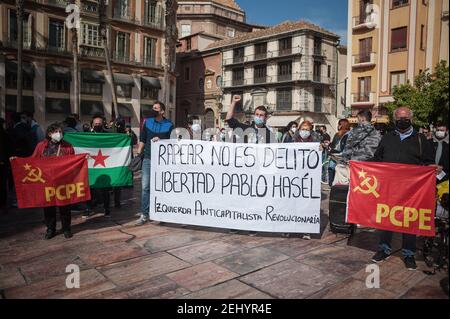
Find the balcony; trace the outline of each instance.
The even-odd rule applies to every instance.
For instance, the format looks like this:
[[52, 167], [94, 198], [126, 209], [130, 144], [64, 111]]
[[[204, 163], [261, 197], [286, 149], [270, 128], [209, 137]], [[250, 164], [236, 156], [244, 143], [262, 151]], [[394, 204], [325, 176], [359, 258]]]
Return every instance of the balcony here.
[[245, 83], [244, 79], [233, 79], [232, 84], [234, 86], [240, 86], [244, 85], [244, 81]]
[[377, 26], [375, 17], [375, 13], [373, 13], [363, 16], [357, 16], [353, 17], [352, 22], [352, 27], [353, 31], [369, 29], [373, 29]]
[[283, 82], [292, 81], [293, 79], [293, 78], [292, 74], [287, 74], [283, 75], [278, 75], [277, 77], [277, 81], [279, 82]]
[[80, 56], [84, 57], [103, 58], [105, 57], [104, 49], [103, 48], [86, 45], [80, 45], [79, 48]]
[[62, 46], [54, 46], [48, 45], [46, 49], [46, 50], [48, 53], [59, 54], [64, 54], [64, 55], [68, 54], [72, 54], [66, 47]]
[[244, 61], [244, 56], [237, 56], [233, 57], [233, 60], [232, 60], [234, 64], [239, 63], [243, 63]]
[[129, 55], [116, 53], [114, 55], [113, 53], [112, 59], [114, 62], [123, 63], [129, 63], [131, 62], [130, 57]]
[[267, 83], [267, 76], [265, 77], [255, 77], [253, 82], [254, 84], [258, 84]]
[[[67, 0], [48, 0], [46, 2], [48, 3], [46, 4], [51, 5], [65, 8], [70, 2]], [[44, 1], [38, 1], [41, 2], [41, 3], [46, 1]]]
[[145, 16], [143, 21], [142, 24], [142, 25], [153, 28], [161, 30], [165, 29], [164, 28], [164, 24], [162, 20], [158, 21], [154, 21], [156, 20], [150, 17]]
[[125, 12], [116, 9], [114, 12], [113, 19], [114, 20], [122, 21], [125, 22], [133, 24], [140, 24], [140, 21], [133, 15], [127, 12]]
[[362, 92], [358, 93], [355, 93], [351, 94], [351, 105], [354, 106], [358, 106], [362, 107], [367, 106], [373, 106], [375, 103], [375, 93], [371, 92]]
[[91, 1], [83, 0], [81, 5], [81, 9], [82, 13], [93, 14], [98, 15], [99, 5], [98, 6], [98, 1]]
[[313, 56], [316, 57], [320, 57], [322, 58], [326, 57], [326, 50], [322, 50], [321, 48], [314, 48], [313, 52]]
[[354, 55], [352, 57], [352, 68], [356, 69], [357, 68], [365, 68], [372, 67], [376, 65], [376, 53], [372, 52], [371, 53]]
[[224, 88], [231, 88], [237, 86], [252, 86], [260, 84], [275, 85], [280, 83], [295, 82], [313, 82], [328, 85], [335, 85], [335, 78], [331, 78], [320, 76], [315, 76], [311, 73], [301, 72], [297, 73], [274, 76], [258, 77], [254, 77], [245, 79], [235, 80], [224, 80], [223, 85]]
[[230, 66], [235, 64], [250, 63], [258, 61], [267, 60], [284, 57], [302, 54], [304, 49], [300, 47], [293, 47], [293, 48], [257, 53], [244, 56], [237, 56], [232, 58], [224, 59], [222, 64], [225, 66]]

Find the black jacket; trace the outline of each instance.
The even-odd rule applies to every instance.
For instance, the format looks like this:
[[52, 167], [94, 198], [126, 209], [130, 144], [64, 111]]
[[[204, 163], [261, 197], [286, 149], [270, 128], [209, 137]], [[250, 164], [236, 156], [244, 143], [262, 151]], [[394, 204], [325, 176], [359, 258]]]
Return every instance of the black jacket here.
[[[434, 164], [433, 151], [431, 145], [423, 134], [418, 133], [417, 131], [413, 131], [412, 135], [402, 141], [398, 132], [394, 131], [384, 135], [376, 151], [372, 160], [379, 162], [386, 162], [419, 165], [429, 165]], [[419, 138], [421, 141], [419, 144]]]

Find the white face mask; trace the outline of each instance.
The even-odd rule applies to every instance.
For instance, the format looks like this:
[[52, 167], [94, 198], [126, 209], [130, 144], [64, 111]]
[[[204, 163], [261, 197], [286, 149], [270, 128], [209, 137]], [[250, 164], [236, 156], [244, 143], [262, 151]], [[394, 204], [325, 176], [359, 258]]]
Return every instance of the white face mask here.
[[58, 132], [53, 133], [51, 135], [51, 139], [56, 142], [60, 142], [61, 141], [63, 137], [62, 133]]
[[293, 133], [296, 133], [297, 129], [296, 127], [292, 127], [291, 130]]
[[438, 139], [442, 139], [445, 138], [447, 133], [442, 131], [436, 131], [436, 132], [435, 134]]
[[301, 130], [300, 133], [300, 135], [302, 139], [306, 139], [310, 137], [311, 134], [310, 131], [305, 130]]
[[195, 132], [199, 132], [201, 130], [201, 126], [198, 124], [193, 124], [192, 126], [192, 130]]

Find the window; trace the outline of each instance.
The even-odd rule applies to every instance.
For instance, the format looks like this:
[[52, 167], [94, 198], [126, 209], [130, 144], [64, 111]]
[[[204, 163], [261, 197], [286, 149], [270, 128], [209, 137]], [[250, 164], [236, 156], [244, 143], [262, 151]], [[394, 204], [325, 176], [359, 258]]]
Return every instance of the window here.
[[321, 62], [317, 61], [314, 61], [313, 69], [313, 73], [314, 81], [319, 82], [321, 81], [321, 70], [322, 66]]
[[204, 90], [205, 82], [204, 84], [204, 80], [205, 79], [201, 78], [199, 80], [198, 86], [199, 84], [199, 88], [202, 92]]
[[191, 25], [189, 24], [182, 24], [181, 27], [181, 37], [183, 37], [187, 36], [191, 34]]
[[370, 57], [372, 50], [372, 38], [367, 38], [359, 40], [359, 54], [356, 58], [356, 63], [365, 63], [370, 62]]
[[130, 42], [130, 35], [129, 33], [121, 32], [117, 32], [116, 43], [116, 58], [117, 60], [125, 62], [129, 62]]
[[[23, 17], [22, 25], [23, 41], [23, 45], [28, 48], [31, 44], [31, 27], [30, 18], [31, 18], [29, 13], [24, 12]], [[17, 42], [18, 35], [17, 24], [17, 15], [16, 11], [13, 10], [9, 10], [9, 40], [13, 42]]]
[[216, 81], [216, 83], [217, 87], [221, 88], [223, 83], [222, 82], [222, 76], [217, 76]]
[[144, 37], [144, 63], [147, 65], [155, 65], [156, 57], [156, 39], [147, 37]]
[[103, 83], [99, 82], [91, 82], [81, 81], [81, 94], [96, 95], [102, 95], [102, 93]]
[[116, 11], [116, 15], [122, 17], [128, 17], [128, 12], [129, 8], [128, 4], [128, 0], [118, 0], [117, 3]]
[[235, 29], [231, 28], [227, 28], [227, 36], [231, 38], [234, 38], [235, 36]]
[[392, 94], [395, 87], [406, 83], [406, 72], [404, 71], [400, 71], [396, 72], [391, 72], [391, 94]]
[[154, 24], [159, 22], [160, 18], [158, 14], [159, 12], [157, 9], [157, 1], [155, 0], [145, 0], [144, 15], [145, 13], [144, 20], [147, 23]]
[[322, 39], [318, 37], [314, 37], [314, 55], [317, 55], [322, 56]]
[[407, 48], [407, 27], [402, 27], [400, 28], [392, 29], [391, 36], [391, 51], [395, 51], [405, 49]]
[[133, 85], [119, 84], [117, 85], [116, 86], [116, 92], [118, 97], [129, 98], [133, 97], [132, 96], [132, 89]]
[[47, 91], [56, 92], [69, 92], [70, 90], [70, 84], [69, 80], [65, 79], [51, 78], [46, 80], [46, 87]]
[[392, 0], [392, 9], [403, 6], [408, 5], [409, 1], [407, 0]]
[[279, 53], [280, 55], [284, 55], [291, 54], [292, 50], [292, 38], [286, 38], [279, 40]]
[[186, 50], [189, 51], [192, 49], [192, 45], [191, 38], [188, 38], [186, 41]]
[[288, 111], [292, 110], [292, 89], [290, 88], [283, 88], [277, 90], [277, 110], [281, 110]]
[[267, 43], [258, 43], [260, 44], [255, 44], [255, 59], [262, 59], [267, 57]]
[[[373, 12], [369, 12], [368, 7], [372, 5], [373, 5], [373, 0], [360, 0], [360, 11], [359, 22], [361, 24], [366, 23], [366, 22], [372, 13]], [[374, 9], [370, 10], [373, 11], [373, 10]]]
[[141, 98], [144, 99], [158, 100], [158, 96], [159, 90], [155, 88], [148, 86], [142, 86], [141, 93]]
[[322, 113], [323, 111], [322, 107], [323, 97], [323, 89], [321, 88], [315, 88], [314, 91], [314, 112], [318, 113]]
[[244, 48], [238, 48], [233, 50], [233, 62], [235, 63], [239, 63], [244, 61], [244, 52], [245, 52]]
[[186, 81], [190, 81], [190, 68], [188, 65], [186, 68], [185, 66], [184, 76], [184, 80]]
[[233, 85], [243, 85], [244, 83], [244, 68], [233, 69]]
[[266, 82], [267, 70], [267, 65], [258, 65], [254, 67], [254, 83], [264, 83]]
[[327, 70], [327, 77], [330, 78], [331, 78], [331, 65], [328, 65]]
[[63, 50], [65, 47], [65, 34], [64, 21], [49, 19], [49, 35], [48, 42], [49, 48], [59, 50]]
[[[13, 73], [9, 73], [7, 72], [5, 77], [6, 83], [6, 88], [13, 89], [17, 89], [17, 74]], [[25, 90], [33, 90], [33, 78], [28, 75], [27, 73], [23, 72], [22, 79], [22, 88]]]
[[102, 45], [102, 40], [100, 35], [99, 26], [94, 24], [82, 23], [82, 36], [81, 41], [83, 45], [93, 46], [97, 47], [101, 47]]
[[425, 49], [424, 42], [425, 30], [425, 26], [423, 25], [421, 25], [420, 41], [420, 49], [423, 50]]
[[282, 62], [278, 64], [278, 81], [288, 81], [292, 80], [292, 61], [288, 61], [286, 62]]
[[362, 77], [358, 78], [358, 91], [357, 102], [366, 102], [370, 100], [371, 82], [371, 77]]

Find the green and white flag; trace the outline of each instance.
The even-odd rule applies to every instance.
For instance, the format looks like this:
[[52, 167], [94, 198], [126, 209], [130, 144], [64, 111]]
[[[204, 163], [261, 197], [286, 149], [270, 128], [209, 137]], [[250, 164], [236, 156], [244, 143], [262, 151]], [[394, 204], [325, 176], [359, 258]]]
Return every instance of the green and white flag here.
[[90, 186], [97, 189], [102, 188], [125, 186], [132, 186], [133, 182], [132, 174], [128, 166], [130, 164], [132, 151], [131, 144], [131, 137], [126, 134], [104, 133], [64, 133], [64, 140], [71, 144], [74, 148], [76, 154], [88, 153], [91, 156], [88, 160], [88, 169]]

